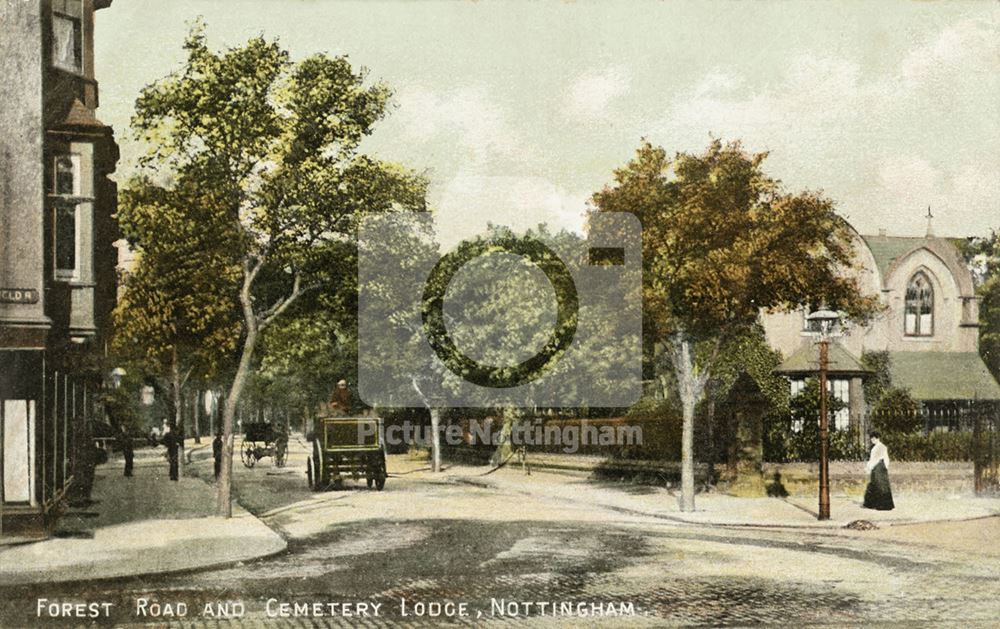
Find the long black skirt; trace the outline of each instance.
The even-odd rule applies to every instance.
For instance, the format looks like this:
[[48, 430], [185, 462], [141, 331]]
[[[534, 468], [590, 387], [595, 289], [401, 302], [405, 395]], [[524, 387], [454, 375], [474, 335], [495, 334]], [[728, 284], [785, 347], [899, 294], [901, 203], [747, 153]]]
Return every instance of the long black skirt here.
[[894, 509], [894, 504], [889, 480], [888, 471], [883, 460], [879, 462], [871, 473], [870, 479], [865, 492], [863, 507], [878, 510], [890, 510]]

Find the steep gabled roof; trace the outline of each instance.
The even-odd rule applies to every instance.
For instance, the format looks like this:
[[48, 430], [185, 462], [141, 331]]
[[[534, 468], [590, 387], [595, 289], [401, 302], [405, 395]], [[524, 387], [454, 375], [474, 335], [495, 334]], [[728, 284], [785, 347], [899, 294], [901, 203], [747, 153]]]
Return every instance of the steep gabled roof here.
[[906, 237], [879, 235], [863, 235], [861, 237], [873, 255], [882, 283], [888, 282], [888, 277], [895, 269], [896, 265], [914, 251], [926, 249], [939, 258], [951, 271], [954, 278], [963, 294], [971, 295], [973, 290], [970, 274], [962, 258], [961, 247], [965, 242], [963, 238]]
[[910, 252], [924, 245], [928, 239], [921, 237], [906, 237], [861, 235], [874, 256], [880, 276], [884, 278], [893, 261], [901, 258]]

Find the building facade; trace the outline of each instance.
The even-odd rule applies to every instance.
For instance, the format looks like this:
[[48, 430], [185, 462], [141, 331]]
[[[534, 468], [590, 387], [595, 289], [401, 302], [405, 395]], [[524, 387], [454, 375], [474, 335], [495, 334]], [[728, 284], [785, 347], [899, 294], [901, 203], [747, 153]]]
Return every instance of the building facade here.
[[80, 475], [85, 474], [88, 422], [95, 416], [97, 391], [101, 381], [100, 359], [116, 291], [115, 208], [116, 186], [108, 177], [114, 170], [119, 155], [111, 129], [97, 120], [98, 86], [94, 76], [94, 13], [111, 5], [111, 0], [32, 0], [0, 3], [0, 69], [0, 292], [0, 509], [4, 533], [43, 529]]
[[[934, 236], [930, 215], [925, 237], [894, 237], [882, 232], [871, 237], [853, 233], [854, 252], [860, 267], [856, 276], [865, 292], [879, 296], [884, 309], [868, 325], [847, 325], [842, 336], [834, 340], [830, 354], [830, 392], [846, 404], [831, 420], [831, 428], [845, 430], [855, 425], [863, 436], [866, 427], [862, 424], [867, 408], [861, 381], [870, 373], [859, 361], [865, 352], [888, 352], [892, 385], [904, 388], [926, 408], [953, 408], [976, 401], [1000, 401], [1000, 387], [978, 354], [979, 312], [972, 275], [954, 240]], [[763, 315], [763, 322], [768, 342], [787, 358], [776, 371], [790, 378], [793, 393], [803, 386], [804, 378], [815, 377], [818, 366], [818, 351], [806, 318], [808, 310]]]

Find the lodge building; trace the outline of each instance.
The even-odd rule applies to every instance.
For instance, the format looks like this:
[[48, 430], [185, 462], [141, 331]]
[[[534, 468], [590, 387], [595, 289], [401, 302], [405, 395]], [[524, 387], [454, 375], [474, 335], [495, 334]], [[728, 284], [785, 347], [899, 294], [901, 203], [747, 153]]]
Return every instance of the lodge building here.
[[110, 128], [97, 120], [98, 86], [94, 76], [94, 13], [111, 5], [112, 0], [21, 0], [0, 2], [0, 222], [0, 447], [0, 523], [3, 534], [44, 530], [67, 493], [87, 473], [84, 452], [89, 446], [87, 423], [97, 416], [96, 395], [100, 387], [106, 330], [116, 297], [116, 226], [113, 218], [117, 187], [108, 177], [115, 169], [119, 153]]
[[[847, 326], [844, 334], [831, 343], [829, 361], [831, 393], [845, 404], [831, 419], [831, 430], [855, 429], [862, 443], [866, 442], [868, 401], [864, 400], [863, 380], [872, 373], [861, 364], [864, 352], [886, 352], [889, 358], [892, 385], [907, 389], [931, 419], [944, 418], [942, 425], [927, 425], [926, 429], [956, 429], [953, 419], [961, 417], [960, 410], [975, 402], [1000, 402], [1000, 387], [979, 355], [979, 303], [971, 273], [954, 240], [935, 236], [930, 212], [924, 237], [895, 237], [884, 232], [863, 236], [852, 230], [852, 239], [858, 268], [856, 276], [864, 293], [879, 296], [883, 309], [868, 325]], [[809, 329], [808, 308], [793, 312], [764, 314], [762, 318], [768, 343], [787, 357], [775, 372], [788, 377], [792, 394], [801, 389], [806, 378], [817, 376], [818, 354], [814, 331]]]

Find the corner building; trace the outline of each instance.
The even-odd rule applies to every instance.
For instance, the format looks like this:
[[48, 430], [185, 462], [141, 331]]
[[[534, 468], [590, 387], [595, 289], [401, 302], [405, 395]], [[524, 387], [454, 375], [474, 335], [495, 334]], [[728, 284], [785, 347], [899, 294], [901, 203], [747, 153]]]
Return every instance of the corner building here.
[[117, 187], [108, 177], [114, 170], [119, 154], [110, 128], [97, 120], [98, 92], [93, 63], [95, 11], [109, 7], [113, 0], [3, 0], [0, 4], [0, 260], [0, 484], [0, 515], [3, 535], [44, 531], [53, 521], [69, 491], [87, 480], [90, 443], [88, 423], [97, 416], [96, 394], [100, 388], [106, 331], [115, 301], [117, 228], [113, 220]]

